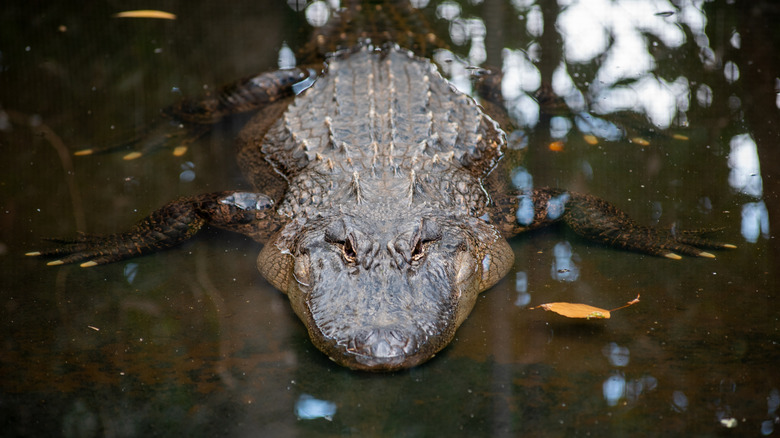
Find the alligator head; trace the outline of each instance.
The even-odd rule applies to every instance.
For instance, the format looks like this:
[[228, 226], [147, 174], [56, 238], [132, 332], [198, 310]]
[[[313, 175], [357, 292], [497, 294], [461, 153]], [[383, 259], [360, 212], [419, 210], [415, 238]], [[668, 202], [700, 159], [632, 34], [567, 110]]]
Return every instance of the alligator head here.
[[274, 286], [287, 293], [295, 311], [307, 327], [313, 343], [334, 361], [349, 368], [376, 371], [388, 371], [411, 367], [428, 360], [451, 341], [456, 330], [469, 314], [479, 293], [502, 278], [512, 265], [513, 255], [506, 242], [491, 225], [480, 219], [466, 216], [445, 218], [439, 216], [395, 217], [383, 220], [367, 220], [364, 216], [343, 214], [304, 223], [290, 223], [277, 237], [275, 243], [267, 244], [257, 261], [259, 269]]

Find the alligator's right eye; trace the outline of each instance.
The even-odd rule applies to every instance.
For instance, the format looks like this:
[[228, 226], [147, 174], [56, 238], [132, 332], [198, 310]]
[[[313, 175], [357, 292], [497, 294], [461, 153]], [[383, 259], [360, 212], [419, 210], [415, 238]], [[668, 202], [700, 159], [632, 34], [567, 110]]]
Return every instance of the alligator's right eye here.
[[347, 262], [352, 263], [356, 263], [357, 255], [351, 242], [351, 239], [347, 238], [346, 241], [339, 242], [342, 248], [342, 254]]
[[326, 230], [324, 236], [324, 240], [328, 243], [337, 246], [340, 250], [344, 259], [347, 263], [353, 264], [357, 263], [357, 255], [352, 237], [347, 234], [346, 228], [342, 222], [338, 221], [329, 225]]
[[442, 236], [441, 231], [437, 224], [433, 221], [425, 218], [423, 218], [420, 229], [414, 240], [411, 255], [411, 261], [419, 261], [424, 257], [426, 248], [432, 243], [441, 239]]
[[352, 264], [357, 263], [357, 254], [355, 250], [354, 246], [350, 237], [343, 235], [337, 235], [326, 233], [325, 237], [325, 241], [329, 243], [338, 247], [341, 251], [343, 257], [345, 261]]

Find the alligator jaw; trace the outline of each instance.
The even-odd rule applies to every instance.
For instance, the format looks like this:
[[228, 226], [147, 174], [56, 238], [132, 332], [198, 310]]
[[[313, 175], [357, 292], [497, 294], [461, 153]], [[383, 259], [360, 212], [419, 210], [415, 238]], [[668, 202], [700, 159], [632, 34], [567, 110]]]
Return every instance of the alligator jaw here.
[[450, 339], [437, 336], [430, 338], [421, 333], [412, 334], [399, 329], [388, 329], [380, 328], [358, 333], [346, 342], [328, 342], [328, 345], [318, 345], [320, 349], [327, 353], [332, 361], [352, 369], [365, 371], [380, 372], [393, 371], [412, 367], [424, 362], [433, 357], [436, 351], [448, 343]]

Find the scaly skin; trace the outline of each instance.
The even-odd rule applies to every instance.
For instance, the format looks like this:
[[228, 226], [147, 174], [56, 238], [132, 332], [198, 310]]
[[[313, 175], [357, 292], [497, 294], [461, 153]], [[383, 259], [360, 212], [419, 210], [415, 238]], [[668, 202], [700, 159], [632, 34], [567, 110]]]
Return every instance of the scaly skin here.
[[[610, 204], [595, 197], [552, 188], [512, 188], [491, 174], [505, 150], [505, 134], [496, 121], [506, 121], [495, 88], [497, 76], [484, 76], [478, 87], [483, 92], [489, 115], [470, 98], [454, 90], [431, 62], [393, 45], [373, 46], [364, 42], [328, 57], [327, 66], [308, 90], [293, 98], [293, 85], [309, 76], [306, 70], [270, 72], [225, 88], [219, 96], [174, 105], [172, 112], [187, 123], [212, 123], [232, 113], [259, 110], [239, 136], [239, 163], [257, 192], [221, 192], [180, 199], [151, 214], [128, 232], [100, 237], [82, 235], [58, 248], [29, 254], [57, 257], [50, 264], [77, 263], [89, 267], [172, 247], [194, 236], [206, 224], [246, 234], [265, 244], [256, 265], [269, 282], [288, 295], [294, 310], [306, 326], [315, 345], [336, 362], [356, 370], [385, 371], [411, 367], [427, 360], [449, 343], [481, 293], [506, 275], [515, 258], [505, 238], [561, 220], [581, 235], [609, 245], [676, 259], [681, 254], [711, 257], [702, 247], [726, 248], [731, 246], [704, 240], [695, 233], [677, 233], [640, 226]], [[311, 43], [322, 51], [321, 33]], [[361, 9], [349, 2], [351, 17]]]

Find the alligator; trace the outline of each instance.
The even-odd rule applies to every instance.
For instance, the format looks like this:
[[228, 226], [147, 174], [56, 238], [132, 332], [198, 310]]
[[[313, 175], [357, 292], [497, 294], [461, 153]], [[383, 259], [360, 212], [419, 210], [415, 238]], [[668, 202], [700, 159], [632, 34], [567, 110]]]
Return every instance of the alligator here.
[[[257, 268], [270, 284], [288, 295], [292, 308], [306, 326], [313, 344], [336, 363], [357, 370], [390, 371], [413, 367], [428, 360], [452, 341], [456, 330], [468, 316], [478, 295], [498, 282], [513, 267], [514, 255], [506, 240], [519, 233], [563, 221], [580, 235], [614, 247], [677, 259], [682, 255], [715, 257], [702, 249], [734, 247], [703, 238], [701, 232], [673, 231], [639, 225], [613, 205], [592, 195], [545, 187], [515, 187], [501, 182], [506, 176], [501, 159], [507, 147], [506, 133], [496, 120], [505, 120], [505, 114], [456, 90], [440, 73], [434, 62], [383, 37], [357, 37], [337, 50], [313, 49], [323, 54], [324, 66], [317, 70], [302, 68], [267, 72], [224, 88], [219, 94], [176, 104], [168, 111], [178, 120], [202, 127], [238, 112], [257, 111], [238, 135], [238, 163], [256, 191], [226, 191], [176, 199], [149, 215], [126, 232], [102, 236], [81, 235], [50, 249], [27, 254], [54, 258], [48, 265], [75, 263], [87, 268], [174, 247], [194, 236], [207, 225], [245, 234], [264, 245], [257, 259]], [[360, 14], [362, 5], [352, 1], [341, 16]], [[394, 6], [386, 2], [366, 5], [373, 13]], [[324, 30], [313, 37], [311, 45], [323, 46]], [[409, 44], [415, 48], [434, 39], [423, 34], [423, 41]]]

